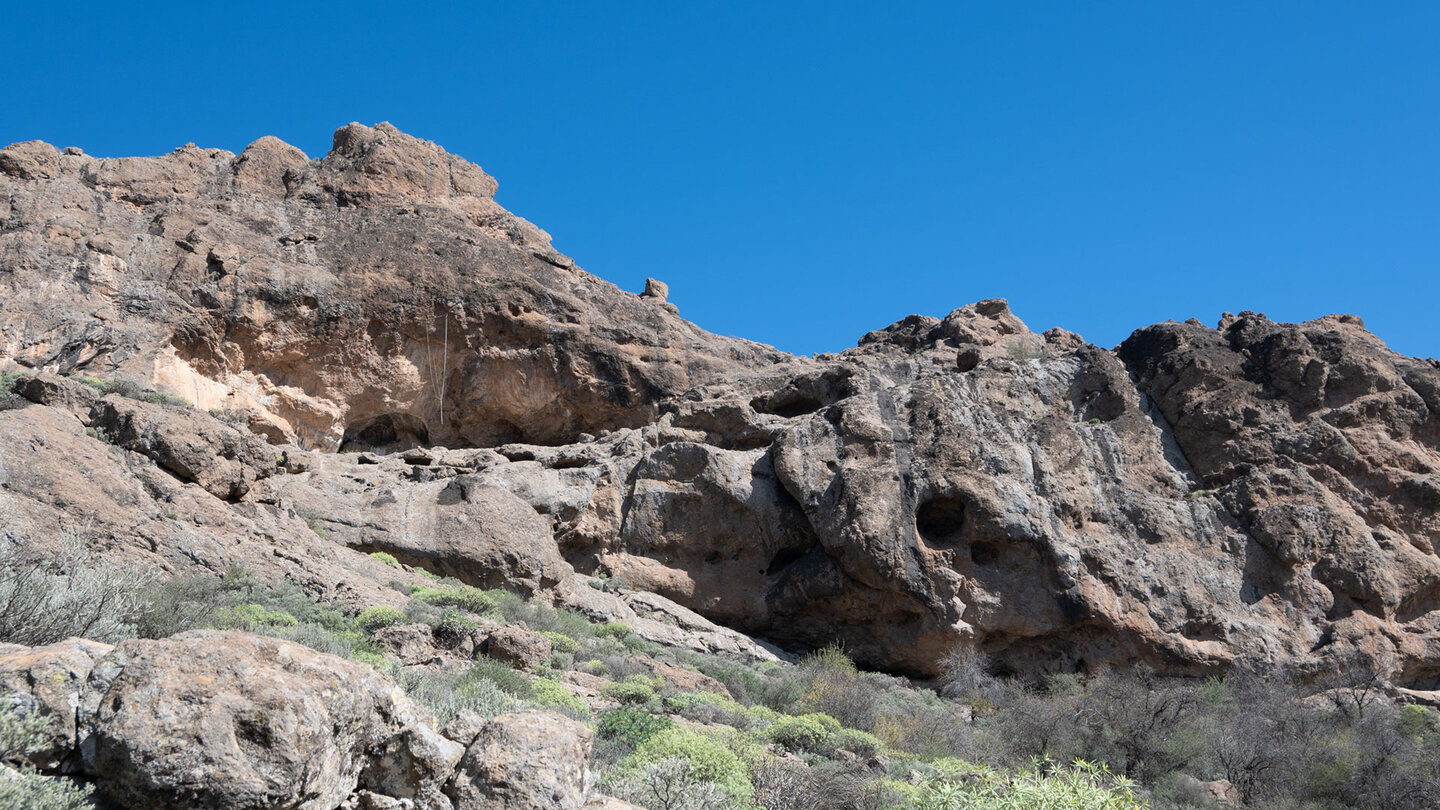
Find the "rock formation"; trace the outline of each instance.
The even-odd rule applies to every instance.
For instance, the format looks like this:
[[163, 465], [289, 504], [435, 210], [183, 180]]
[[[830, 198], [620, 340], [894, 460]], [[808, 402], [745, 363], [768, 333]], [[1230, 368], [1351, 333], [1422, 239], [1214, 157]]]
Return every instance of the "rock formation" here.
[[[30, 371], [17, 389], [26, 406], [0, 412], [1, 503], [34, 536], [81, 527], [113, 551], [170, 570], [242, 561], [334, 601], [371, 605], [391, 600], [365, 551], [485, 586], [504, 584], [580, 606], [593, 597], [574, 574], [607, 574], [722, 624], [799, 649], [840, 640], [865, 664], [927, 674], [952, 644], [975, 643], [1009, 672], [1080, 670], [1139, 663], [1196, 675], [1243, 665], [1319, 673], [1361, 656], [1403, 688], [1440, 690], [1440, 364], [1396, 356], [1350, 315], [1282, 325], [1253, 314], [1142, 329], [1111, 351], [1059, 329], [1034, 335], [1001, 299], [963, 306], [942, 319], [911, 315], [838, 354], [805, 358], [710, 334], [679, 318], [663, 282], [632, 295], [586, 273], [552, 248], [547, 235], [494, 202], [495, 182], [476, 166], [387, 126], [348, 125], [319, 161], [269, 137], [236, 154], [187, 147], [160, 158], [98, 159], [31, 142], [0, 151], [0, 356]], [[127, 377], [192, 402], [193, 409], [100, 395], [61, 375]]]
[[0, 649], [0, 688], [51, 724], [55, 746], [32, 755], [38, 766], [94, 777], [105, 798], [122, 807], [228, 810], [367, 808], [412, 808], [416, 810], [488, 810], [501, 807], [540, 810], [578, 810], [594, 797], [587, 765], [593, 738], [588, 728], [556, 713], [533, 710], [494, 717], [468, 732], [461, 723], [445, 729], [455, 740], [436, 730], [434, 721], [376, 669], [285, 641], [235, 632], [194, 631], [163, 640], [131, 640], [116, 647], [77, 640], [36, 648]]

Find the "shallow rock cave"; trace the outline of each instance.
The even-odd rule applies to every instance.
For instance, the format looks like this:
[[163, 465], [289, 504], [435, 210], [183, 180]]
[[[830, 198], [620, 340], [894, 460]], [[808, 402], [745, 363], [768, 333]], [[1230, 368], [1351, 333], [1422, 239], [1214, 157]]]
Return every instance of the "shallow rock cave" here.
[[962, 542], [966, 511], [966, 504], [960, 496], [942, 494], [929, 497], [921, 502], [916, 511], [915, 520], [916, 530], [923, 541], [928, 545], [935, 548], [953, 548]]
[[357, 420], [348, 425], [338, 448], [340, 452], [355, 451], [397, 452], [430, 445], [430, 432], [425, 422], [412, 414], [393, 412]]

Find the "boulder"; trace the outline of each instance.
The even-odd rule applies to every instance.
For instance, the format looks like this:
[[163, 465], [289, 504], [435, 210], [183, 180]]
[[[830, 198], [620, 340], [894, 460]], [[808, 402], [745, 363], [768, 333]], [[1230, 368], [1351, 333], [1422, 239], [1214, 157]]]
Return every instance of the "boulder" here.
[[244, 497], [257, 481], [274, 474], [278, 453], [257, 436], [239, 431], [207, 415], [185, 408], [168, 407], [130, 399], [112, 394], [101, 399], [92, 409], [91, 420], [96, 429], [104, 432], [118, 446], [143, 454], [182, 480], [195, 483], [216, 497], [233, 501]]
[[[172, 809], [203, 807], [215, 810], [270, 810], [280, 806], [306, 810], [333, 810], [355, 790], [364, 774], [376, 785], [414, 797], [432, 788], [450, 753], [437, 734], [418, 730], [423, 717], [387, 678], [371, 667], [323, 654], [290, 642], [238, 632], [192, 631], [160, 641], [125, 641], [97, 667], [105, 677], [92, 676], [91, 689], [103, 693], [85, 751], [86, 764], [107, 797], [121, 806]], [[388, 752], [395, 762], [386, 768], [370, 764], [374, 752]]]
[[19, 647], [0, 651], [0, 702], [23, 715], [39, 714], [48, 721], [48, 744], [26, 755], [26, 759], [35, 767], [46, 771], [67, 770], [74, 766], [73, 755], [87, 729], [80, 721], [86, 711], [81, 704], [81, 693], [96, 663], [114, 649], [109, 645], [82, 639], [71, 639], [55, 644], [32, 648]]
[[521, 626], [510, 625], [501, 627], [490, 633], [482, 648], [486, 656], [522, 669], [532, 669], [549, 660], [552, 653], [551, 643], [548, 639]]
[[590, 792], [591, 776], [586, 765], [593, 741], [593, 732], [583, 724], [553, 712], [543, 711], [524, 711], [492, 718], [468, 747], [446, 791], [453, 801], [455, 810], [577, 810], [584, 806]]

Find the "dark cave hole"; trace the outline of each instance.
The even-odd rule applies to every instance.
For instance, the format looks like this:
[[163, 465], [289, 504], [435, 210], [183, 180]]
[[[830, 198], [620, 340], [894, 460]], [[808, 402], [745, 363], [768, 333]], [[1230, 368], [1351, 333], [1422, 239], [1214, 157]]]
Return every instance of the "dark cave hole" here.
[[767, 413], [787, 418], [794, 418], [812, 413], [823, 407], [824, 403], [812, 396], [798, 392], [783, 392], [770, 397], [758, 397], [751, 401], [751, 406], [758, 412]]
[[952, 547], [961, 542], [966, 508], [963, 499], [950, 495], [937, 495], [922, 502], [916, 512], [916, 528], [922, 539], [928, 544], [934, 547]]
[[992, 542], [979, 542], [972, 544], [970, 550], [970, 558], [976, 565], [987, 566], [994, 565], [999, 559], [1001, 552], [1000, 546]]
[[800, 559], [805, 554], [801, 550], [795, 549], [782, 549], [774, 555], [764, 572], [768, 576], [773, 576], [791, 565]]
[[345, 432], [340, 445], [340, 451], [375, 451], [393, 452], [429, 445], [429, 432], [425, 423], [413, 415], [401, 413], [388, 413], [351, 424]]

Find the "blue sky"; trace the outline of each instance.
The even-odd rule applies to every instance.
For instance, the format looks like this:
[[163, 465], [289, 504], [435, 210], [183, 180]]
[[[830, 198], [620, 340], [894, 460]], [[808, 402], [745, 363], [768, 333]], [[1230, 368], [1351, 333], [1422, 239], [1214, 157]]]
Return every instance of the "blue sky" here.
[[911, 312], [938, 315], [977, 299], [1005, 296], [1034, 330], [1060, 325], [1108, 347], [1151, 322], [1252, 309], [1286, 321], [1352, 311], [1398, 351], [1440, 356], [1435, 320], [1440, 280], [1440, 7], [1435, 3], [1272, 2], [1015, 2], [875, 3], [624, 2], [512, 3], [11, 4], [6, 14], [4, 77], [0, 84], [0, 143], [38, 138], [105, 156], [164, 153], [186, 142], [237, 150], [269, 133], [318, 156], [340, 124], [386, 120], [477, 162], [499, 179], [501, 204], [541, 225], [587, 270], [637, 292], [648, 275], [667, 281], [683, 315], [707, 328], [804, 353], [836, 350]]

